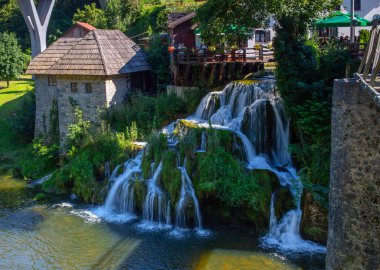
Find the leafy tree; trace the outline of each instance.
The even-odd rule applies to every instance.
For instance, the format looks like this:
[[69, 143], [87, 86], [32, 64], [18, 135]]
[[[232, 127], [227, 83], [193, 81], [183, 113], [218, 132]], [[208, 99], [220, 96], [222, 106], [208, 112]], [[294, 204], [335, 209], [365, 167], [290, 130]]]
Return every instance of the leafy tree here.
[[226, 43], [230, 45], [238, 45], [236, 44], [252, 35], [252, 28], [265, 26], [268, 21], [269, 14], [266, 10], [265, 0], [239, 0], [235, 1], [225, 0], [211, 0], [207, 2], [197, 10], [197, 17], [196, 19], [199, 23], [202, 34], [202, 37], [206, 42], [214, 45]]
[[103, 28], [107, 28], [107, 20], [105, 12], [101, 9], [97, 7], [95, 3], [91, 3], [93, 4], [83, 6], [83, 9], [77, 9], [77, 10], [73, 16], [73, 21], [75, 22], [79, 21], [88, 23], [94, 26], [94, 27], [102, 29]]
[[0, 33], [0, 79], [7, 81], [7, 85], [9, 88], [9, 81], [17, 78], [22, 72], [26, 62], [26, 58], [21, 49], [19, 45], [15, 34], [13, 33]]
[[108, 21], [108, 27], [114, 29], [118, 29], [125, 32], [131, 24], [138, 16], [141, 8], [139, 0], [131, 0], [127, 1], [123, 0], [107, 0], [107, 6], [105, 10], [106, 17]]
[[150, 45], [148, 49], [147, 59], [157, 77], [158, 81], [162, 83], [166, 83], [170, 81], [169, 65], [170, 65], [169, 57], [169, 53], [167, 47], [167, 46], [163, 40], [163, 38], [158, 35], [156, 35], [150, 38]]

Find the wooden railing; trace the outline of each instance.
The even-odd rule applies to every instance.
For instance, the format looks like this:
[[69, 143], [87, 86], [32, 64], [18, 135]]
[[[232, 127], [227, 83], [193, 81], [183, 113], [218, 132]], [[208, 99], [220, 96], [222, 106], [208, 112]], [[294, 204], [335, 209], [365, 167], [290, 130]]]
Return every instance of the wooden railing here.
[[343, 48], [347, 48], [347, 49], [350, 54], [352, 58], [360, 58], [364, 56], [365, 51], [367, 43], [361, 43], [357, 42], [353, 43], [349, 42], [341, 42], [343, 43], [338, 43], [338, 47]]
[[181, 64], [187, 64], [210, 63], [236, 62], [244, 62], [271, 61], [275, 58], [272, 50], [263, 49], [257, 50], [253, 48], [243, 48], [238, 50], [228, 51], [212, 51], [205, 49], [197, 51], [186, 49], [178, 49], [173, 52], [174, 62]]
[[370, 39], [367, 45], [360, 65], [358, 71], [355, 76], [362, 88], [368, 91], [371, 96], [373, 96], [374, 101], [380, 106], [380, 81], [379, 77], [380, 65], [380, 25], [377, 25], [372, 29]]
[[358, 75], [362, 76], [363, 80], [367, 82], [373, 87], [378, 77], [378, 73], [380, 69], [380, 26], [376, 26], [371, 30], [371, 34], [370, 39], [363, 54], [363, 58], [358, 70]]

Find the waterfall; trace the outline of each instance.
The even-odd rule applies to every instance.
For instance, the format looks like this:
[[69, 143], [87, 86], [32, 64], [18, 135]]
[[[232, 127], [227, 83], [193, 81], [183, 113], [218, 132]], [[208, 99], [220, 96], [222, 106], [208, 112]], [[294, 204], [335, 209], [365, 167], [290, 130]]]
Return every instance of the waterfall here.
[[[259, 169], [270, 170], [277, 176], [280, 184], [290, 190], [294, 197], [296, 207], [285, 214], [279, 221], [275, 214], [276, 191], [272, 195], [270, 209], [270, 226], [268, 234], [262, 238], [263, 246], [276, 247], [284, 250], [303, 251], [307, 250], [324, 251], [325, 248], [301, 238], [299, 230], [302, 215], [301, 204], [302, 184], [297, 175], [288, 150], [290, 137], [289, 124], [281, 99], [276, 95], [273, 81], [264, 81], [249, 85], [238, 83], [230, 83], [221, 92], [211, 92], [203, 98], [194, 115], [188, 118], [199, 126], [208, 128], [210, 124], [215, 128], [227, 130], [233, 133], [235, 138], [239, 138], [243, 146], [245, 157], [246, 166], [248, 170]], [[133, 183], [137, 175], [141, 175], [141, 165], [144, 149], [135, 158], [128, 161], [124, 164], [124, 172], [118, 176], [119, 167], [115, 168], [110, 177], [111, 187], [104, 205], [100, 209], [108, 214], [127, 213], [134, 213], [134, 192]], [[175, 209], [175, 224], [177, 228], [185, 228], [192, 225], [190, 221], [194, 221], [194, 228], [202, 229], [202, 219], [199, 204], [190, 178], [186, 170], [186, 157], [181, 163], [181, 154], [177, 152], [178, 169], [181, 171], [181, 185], [180, 196]], [[147, 185], [147, 192], [143, 207], [143, 219], [149, 222], [157, 222], [161, 224], [172, 224], [170, 203], [165, 193], [158, 184], [163, 164], [162, 160], [158, 166], [153, 162], [151, 166], [150, 179], [144, 181]], [[178, 142], [173, 135], [175, 125], [172, 123], [162, 130], [167, 135], [169, 147], [175, 148]], [[199, 152], [207, 151], [207, 132], [202, 132]]]
[[134, 195], [133, 182], [137, 176], [141, 173], [141, 166], [143, 154], [143, 151], [140, 151], [135, 158], [128, 160], [124, 165], [124, 172], [117, 177], [117, 173], [121, 165], [117, 166], [112, 173], [110, 179], [113, 184], [110, 189], [107, 195], [104, 205], [95, 211], [97, 214], [110, 221], [122, 222], [131, 219], [134, 211]]
[[290, 136], [289, 125], [281, 99], [276, 95], [273, 82], [262, 82], [249, 85], [237, 83], [230, 83], [220, 92], [213, 92], [204, 97], [194, 115], [188, 119], [206, 127], [211, 123], [214, 128], [229, 130], [242, 140], [248, 169], [263, 169], [272, 171], [278, 178], [281, 185], [289, 188], [293, 195], [296, 203], [296, 209], [291, 210], [284, 215], [280, 221], [276, 219], [274, 208], [276, 193], [272, 194], [270, 210], [270, 228], [268, 234], [262, 238], [264, 245], [277, 247], [284, 250], [303, 251], [308, 250], [323, 251], [324, 247], [302, 239], [299, 231], [302, 214], [300, 207], [302, 185], [292, 164], [291, 157], [288, 150]]
[[201, 141], [200, 150], [199, 148], [198, 152], [206, 152], [206, 142], [207, 144], [206, 139], [207, 141], [206, 137], [206, 133], [207, 132], [203, 131], [201, 137]]
[[195, 227], [198, 229], [202, 229], [202, 221], [199, 204], [197, 197], [196, 197], [192, 182], [186, 170], [186, 157], [185, 159], [183, 167], [180, 167], [182, 184], [180, 196], [176, 210], [176, 227], [186, 228], [188, 226], [187, 221], [188, 215], [187, 211], [190, 203], [193, 203], [194, 213], [194, 217]]
[[151, 179], [148, 180], [148, 189], [144, 205], [143, 212], [143, 219], [150, 222], [154, 222], [165, 223], [166, 219], [167, 219], [166, 215], [167, 205], [165, 199], [165, 195], [162, 190], [158, 187], [157, 182], [159, 178], [162, 168], [162, 161], [156, 169]]

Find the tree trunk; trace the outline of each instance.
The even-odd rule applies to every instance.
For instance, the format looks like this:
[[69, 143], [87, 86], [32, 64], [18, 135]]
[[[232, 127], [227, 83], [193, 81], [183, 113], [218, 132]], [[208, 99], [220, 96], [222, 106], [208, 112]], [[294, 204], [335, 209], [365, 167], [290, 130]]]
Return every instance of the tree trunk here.
[[7, 80], [7, 88], [9, 88], [10, 84], [9, 80]]

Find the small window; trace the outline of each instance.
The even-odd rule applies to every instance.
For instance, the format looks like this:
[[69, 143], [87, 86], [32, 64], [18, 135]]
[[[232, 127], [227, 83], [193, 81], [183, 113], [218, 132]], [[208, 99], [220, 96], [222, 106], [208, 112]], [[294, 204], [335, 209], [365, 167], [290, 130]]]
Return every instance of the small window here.
[[49, 77], [48, 75], [48, 85], [51, 86], [56, 86], [57, 84], [56, 80], [56, 76], [54, 76], [50, 75]]
[[78, 87], [77, 83], [71, 83], [71, 92], [73, 93], [77, 93], [78, 91]]
[[354, 5], [354, 10], [356, 11], [360, 11], [361, 9], [361, 0], [355, 0]]
[[92, 93], [92, 84], [90, 83], [86, 83], [85, 85], [86, 93]]

